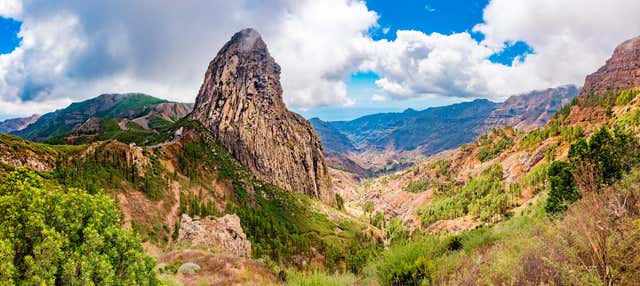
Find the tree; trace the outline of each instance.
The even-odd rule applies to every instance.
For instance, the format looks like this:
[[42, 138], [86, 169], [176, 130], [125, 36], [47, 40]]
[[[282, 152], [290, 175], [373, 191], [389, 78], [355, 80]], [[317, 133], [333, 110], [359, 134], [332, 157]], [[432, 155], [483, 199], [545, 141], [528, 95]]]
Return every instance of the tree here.
[[564, 211], [568, 208], [568, 205], [574, 202], [578, 199], [579, 195], [574, 182], [573, 176], [570, 171], [570, 163], [559, 161], [554, 161], [551, 165], [548, 172], [548, 178], [550, 189], [545, 207], [545, 210], [549, 213], [556, 213]]
[[116, 203], [103, 192], [93, 195], [78, 189], [65, 190], [50, 183], [32, 171], [20, 170], [0, 176], [0, 278], [9, 284], [40, 285], [154, 285], [158, 283], [154, 270], [155, 262], [144, 254], [139, 239], [120, 225], [122, 213]]

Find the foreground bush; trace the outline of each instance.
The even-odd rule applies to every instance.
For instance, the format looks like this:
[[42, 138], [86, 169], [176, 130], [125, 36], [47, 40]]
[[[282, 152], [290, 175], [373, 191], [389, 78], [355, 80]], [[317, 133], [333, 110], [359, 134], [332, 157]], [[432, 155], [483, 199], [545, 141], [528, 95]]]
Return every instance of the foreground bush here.
[[64, 190], [48, 184], [42, 177], [31, 171], [20, 170], [0, 176], [0, 281], [5, 285], [151, 285], [157, 284], [153, 260], [144, 254], [139, 240], [131, 233], [122, 228], [120, 221], [121, 214], [116, 203], [105, 194], [92, 195], [77, 189]]

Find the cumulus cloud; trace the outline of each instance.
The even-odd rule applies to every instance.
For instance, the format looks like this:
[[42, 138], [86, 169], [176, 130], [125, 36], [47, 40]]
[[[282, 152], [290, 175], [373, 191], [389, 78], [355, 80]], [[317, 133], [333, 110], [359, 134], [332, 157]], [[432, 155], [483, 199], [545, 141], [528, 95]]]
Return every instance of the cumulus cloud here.
[[[585, 75], [601, 66], [617, 44], [636, 35], [640, 29], [640, 0], [615, 0], [604, 5], [599, 1], [569, 0], [491, 0], [484, 12], [483, 21], [470, 31], [445, 35], [436, 33], [428, 34], [418, 31], [397, 31], [394, 40], [373, 40], [368, 31], [386, 31], [377, 24], [378, 14], [368, 9], [365, 2], [354, 0], [239, 0], [185, 1], [178, 3], [170, 0], [144, 1], [117, 0], [95, 1], [1, 0], [0, 15], [24, 22], [20, 34], [23, 44], [10, 54], [0, 55], [0, 114], [24, 115], [63, 107], [70, 102], [93, 97], [101, 93], [137, 91], [177, 101], [193, 102], [208, 63], [234, 32], [252, 26], [261, 32], [274, 57], [281, 65], [285, 101], [291, 107], [301, 109], [332, 105], [349, 105], [355, 102], [347, 93], [345, 81], [352, 73], [372, 71], [380, 77], [375, 85], [391, 98], [400, 99], [430, 96], [478, 97], [500, 100], [512, 94], [564, 84], [582, 84]], [[516, 41], [525, 41], [535, 52], [509, 66], [493, 63], [488, 58]], [[484, 34], [480, 43], [470, 36], [472, 32]]]
[[[561, 1], [553, 0], [530, 1], [526, 0], [492, 0], [484, 11], [484, 22], [474, 27], [473, 31], [484, 34], [484, 40], [480, 42], [475, 41], [469, 32], [442, 35], [437, 33], [427, 34], [417, 31], [398, 31], [396, 40], [371, 41], [366, 52], [370, 54], [361, 68], [375, 72], [382, 78], [375, 83], [382, 89], [394, 97], [400, 99], [433, 95], [467, 97], [479, 97], [502, 100], [511, 95], [528, 91], [567, 84], [582, 85], [585, 75], [596, 70], [609, 57], [615, 46], [625, 40], [638, 35], [640, 28], [640, 19], [635, 15], [640, 9], [640, 0], [616, 0], [605, 5], [600, 1], [566, 0]], [[511, 67], [491, 62], [487, 58], [518, 41], [525, 41], [536, 52], [521, 59], [515, 59]]]
[[274, 32], [267, 35], [268, 43], [275, 59], [283, 66], [282, 81], [286, 100], [289, 105], [295, 107], [312, 107], [328, 105], [351, 105], [354, 101], [347, 97], [345, 80], [357, 69], [357, 64], [364, 59], [359, 47], [369, 39], [366, 30], [375, 25], [378, 17], [376, 13], [368, 10], [364, 2], [336, 0], [317, 1], [300, 2], [284, 15], [283, 19]]
[[189, 1], [178, 3], [169, 0], [153, 1], [139, 1], [117, 0], [107, 2], [78, 0], [60, 1], [36, 0], [2, 0], [0, 4], [0, 16], [14, 18], [23, 22], [21, 33], [22, 45], [10, 54], [0, 55], [0, 113], [22, 115], [64, 107], [69, 102], [93, 97], [103, 93], [137, 91], [177, 101], [193, 102], [209, 62], [232, 34], [246, 27], [253, 27], [262, 33], [273, 55], [283, 67], [282, 78], [286, 101], [291, 107], [306, 108], [325, 105], [343, 105], [353, 103], [347, 96], [344, 82], [357, 68], [355, 42], [362, 41], [369, 27], [376, 24], [377, 15], [368, 9], [363, 2], [350, 0], [308, 1], [283, 0]]

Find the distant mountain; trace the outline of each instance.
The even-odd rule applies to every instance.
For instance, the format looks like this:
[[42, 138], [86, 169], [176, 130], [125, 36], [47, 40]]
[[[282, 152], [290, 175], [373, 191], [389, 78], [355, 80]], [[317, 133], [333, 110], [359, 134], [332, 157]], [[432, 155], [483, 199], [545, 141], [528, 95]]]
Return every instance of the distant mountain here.
[[343, 154], [351, 152], [358, 152], [359, 150], [351, 141], [347, 136], [343, 134], [329, 122], [322, 121], [318, 118], [313, 118], [309, 120], [317, 134], [321, 136], [323, 146], [330, 146], [330, 149], [325, 149], [325, 153], [330, 153]]
[[[128, 93], [126, 94], [104, 94], [92, 99], [72, 104], [69, 107], [45, 114], [24, 129], [11, 133], [32, 141], [43, 141], [62, 138], [76, 130], [97, 129], [96, 125], [105, 119], [122, 119], [133, 120], [157, 113], [167, 120], [182, 118], [192, 110], [193, 105], [189, 104], [170, 102], [147, 95], [138, 93]], [[139, 121], [146, 122], [144, 119]]]
[[0, 133], [9, 133], [23, 130], [31, 124], [38, 120], [41, 116], [36, 114], [29, 117], [8, 119], [4, 121], [0, 122]]
[[[560, 87], [513, 96], [501, 104], [482, 99], [445, 106], [429, 108], [421, 111], [409, 109], [401, 113], [386, 113], [369, 115], [350, 121], [325, 122], [316, 118], [310, 120], [322, 141], [325, 152], [334, 167], [344, 168], [344, 157], [357, 163], [363, 168], [378, 171], [402, 165], [404, 161], [410, 161], [419, 156], [428, 156], [442, 151], [456, 148], [465, 143], [474, 141], [479, 135], [497, 127], [512, 126], [520, 130], [530, 130], [544, 125], [558, 109], [569, 103], [579, 93], [579, 89], [573, 85]], [[335, 166], [334, 162], [342, 162]]]
[[580, 89], [572, 85], [568, 85], [556, 88], [551, 88], [544, 90], [534, 91], [524, 94], [510, 97], [493, 111], [489, 115], [485, 123], [488, 128], [508, 126], [512, 126], [521, 131], [528, 131], [545, 125], [560, 108], [570, 103], [572, 99], [578, 95]]

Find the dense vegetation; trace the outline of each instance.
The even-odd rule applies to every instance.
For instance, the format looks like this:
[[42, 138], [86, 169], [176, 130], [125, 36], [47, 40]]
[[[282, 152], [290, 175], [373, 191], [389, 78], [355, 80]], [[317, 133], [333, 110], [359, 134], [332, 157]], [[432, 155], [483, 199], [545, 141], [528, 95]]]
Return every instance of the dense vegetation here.
[[144, 171], [138, 168], [126, 147], [116, 144], [102, 143], [101, 147], [96, 149], [91, 153], [85, 154], [84, 157], [77, 154], [71, 158], [64, 156], [59, 157], [56, 168], [52, 173], [53, 177], [65, 186], [80, 188], [84, 189], [91, 193], [96, 193], [101, 189], [120, 189], [127, 186], [140, 190], [152, 199], [157, 199], [163, 195], [166, 183], [166, 179], [163, 175], [163, 168], [156, 157], [151, 156], [150, 163], [144, 166]]
[[121, 214], [116, 203], [103, 193], [89, 194], [79, 189], [63, 189], [48, 181], [32, 171], [20, 170], [1, 175], [0, 180], [0, 281], [5, 285], [157, 285], [153, 260], [144, 254], [139, 240], [131, 233], [123, 229], [120, 223]]
[[420, 211], [422, 223], [425, 227], [438, 220], [453, 219], [467, 215], [471, 215], [483, 221], [493, 221], [497, 219], [509, 209], [513, 204], [514, 199], [518, 194], [519, 189], [507, 188], [504, 183], [502, 167], [497, 163], [486, 168], [479, 177], [470, 179], [465, 185], [459, 188], [451, 184], [449, 189], [443, 192], [430, 204], [426, 206]]

